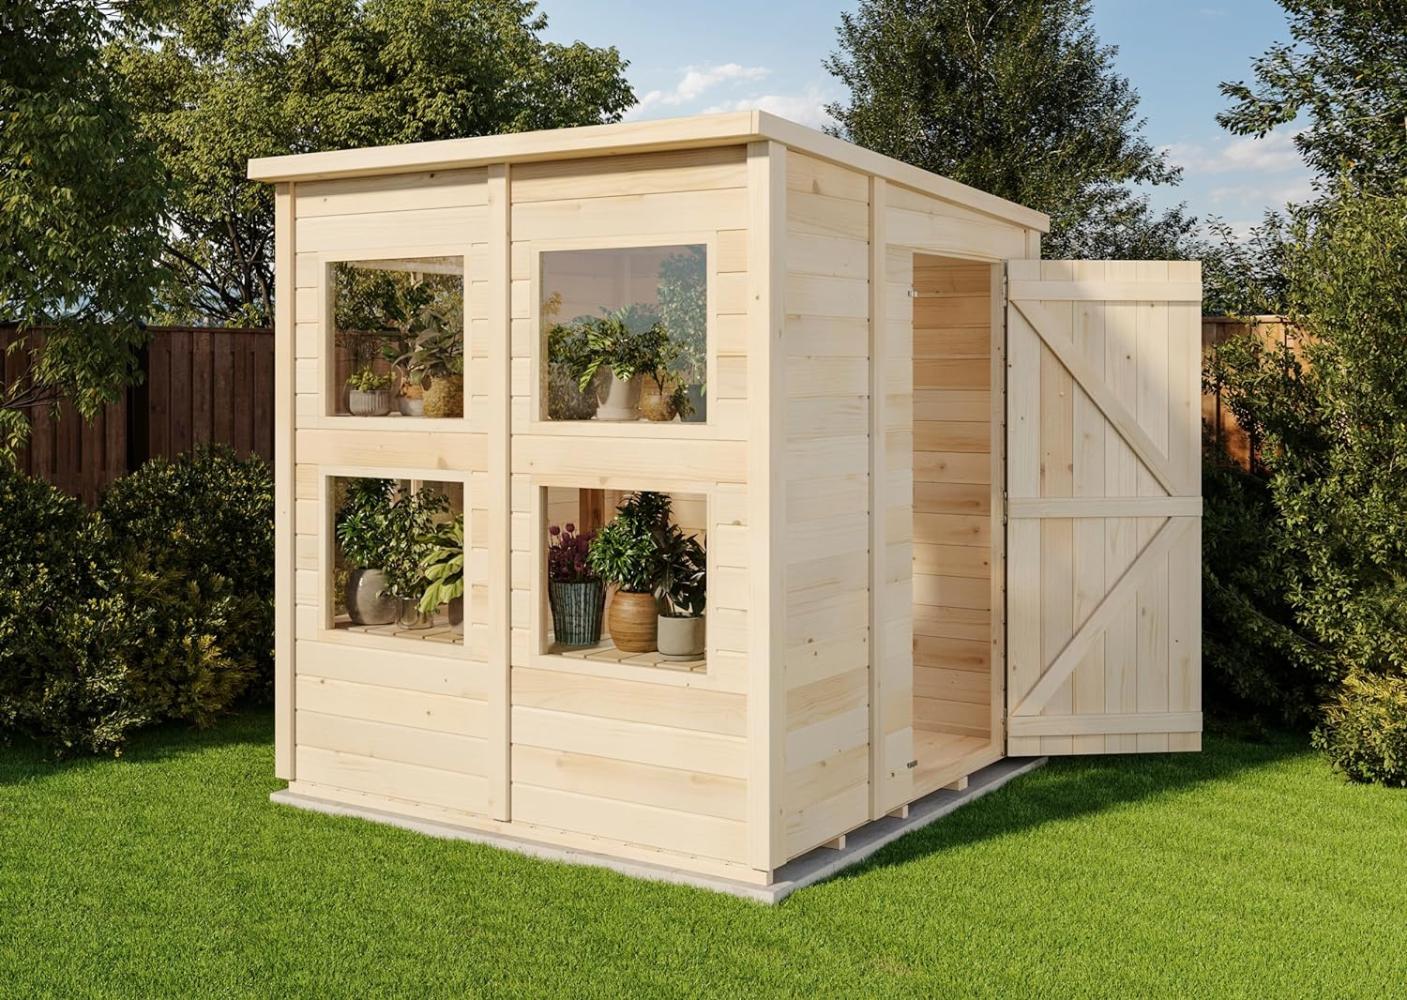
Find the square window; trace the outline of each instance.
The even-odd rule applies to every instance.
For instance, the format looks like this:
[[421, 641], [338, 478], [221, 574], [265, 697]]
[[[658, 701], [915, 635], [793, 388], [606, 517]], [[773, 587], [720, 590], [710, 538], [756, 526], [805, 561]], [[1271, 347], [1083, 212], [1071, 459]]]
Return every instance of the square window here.
[[574, 659], [701, 673], [706, 672], [707, 497], [697, 494], [544, 487], [542, 491], [541, 555], [544, 562], [544, 602], [539, 652]]
[[421, 641], [462, 644], [464, 631], [465, 555], [464, 483], [361, 477], [333, 477], [329, 483], [329, 500], [332, 511], [332, 562], [330, 603], [333, 629]]
[[545, 362], [542, 372], [542, 418], [547, 420], [654, 421], [704, 422], [707, 416], [708, 247], [702, 243], [644, 247], [551, 251], [540, 254], [539, 316]]
[[421, 258], [344, 261], [331, 264], [328, 277], [331, 297], [333, 367], [328, 410], [332, 415], [431, 417], [463, 417], [465, 346], [464, 337], [465, 290], [463, 257], [425, 257]]

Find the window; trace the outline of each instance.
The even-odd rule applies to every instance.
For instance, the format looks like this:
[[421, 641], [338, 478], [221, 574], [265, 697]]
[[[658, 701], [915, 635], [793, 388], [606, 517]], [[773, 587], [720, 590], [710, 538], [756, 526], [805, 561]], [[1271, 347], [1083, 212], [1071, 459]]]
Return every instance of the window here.
[[458, 417], [464, 416], [464, 260], [456, 257], [339, 261], [330, 267], [333, 363], [328, 408], [330, 414], [361, 416]]
[[541, 254], [539, 316], [547, 362], [542, 371], [542, 417], [548, 420], [657, 421], [704, 422], [707, 416], [708, 250], [701, 244], [633, 248], [550, 251]]
[[703, 495], [547, 487], [542, 489], [542, 557], [544, 561], [544, 609], [539, 649], [542, 653], [576, 659], [694, 672], [706, 671], [707, 499]]
[[464, 483], [360, 477], [333, 477], [328, 492], [332, 509], [333, 553], [330, 602], [333, 629], [423, 641], [463, 644], [465, 538]]

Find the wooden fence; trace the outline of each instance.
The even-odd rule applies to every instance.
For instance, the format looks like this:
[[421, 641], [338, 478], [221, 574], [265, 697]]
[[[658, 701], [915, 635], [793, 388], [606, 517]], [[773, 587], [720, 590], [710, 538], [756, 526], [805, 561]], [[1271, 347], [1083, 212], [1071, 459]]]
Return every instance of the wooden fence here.
[[[31, 436], [17, 457], [21, 469], [93, 504], [107, 484], [153, 457], [176, 455], [202, 443], [227, 443], [242, 455], [257, 454], [271, 461], [273, 442], [273, 339], [271, 329], [156, 327], [142, 359], [145, 381], [128, 389], [121, 400], [110, 405], [91, 422], [84, 422], [70, 403], [62, 403], [55, 414], [41, 408], [31, 414]], [[20, 375], [28, 361], [26, 351], [5, 352], [7, 379]], [[12, 330], [0, 330], [0, 349], [7, 348], [17, 334]]]
[[[1202, 417], [1207, 448], [1222, 452], [1243, 469], [1249, 469], [1250, 457], [1257, 451], [1258, 443], [1240, 424], [1225, 403], [1219, 390], [1206, 391], [1205, 386], [1202, 398]], [[1239, 318], [1204, 316], [1202, 323], [1202, 351], [1204, 360], [1213, 347], [1237, 337], [1254, 336], [1268, 345], [1294, 344], [1295, 332], [1282, 317], [1270, 315]]]

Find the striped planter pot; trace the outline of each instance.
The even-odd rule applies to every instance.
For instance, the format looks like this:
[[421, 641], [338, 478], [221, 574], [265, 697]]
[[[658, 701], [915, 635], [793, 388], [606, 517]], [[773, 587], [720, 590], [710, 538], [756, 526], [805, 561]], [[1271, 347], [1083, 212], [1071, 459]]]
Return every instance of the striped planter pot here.
[[605, 598], [605, 586], [599, 581], [578, 583], [550, 582], [549, 597], [551, 607], [555, 640], [558, 644], [572, 646], [593, 645], [600, 642]]

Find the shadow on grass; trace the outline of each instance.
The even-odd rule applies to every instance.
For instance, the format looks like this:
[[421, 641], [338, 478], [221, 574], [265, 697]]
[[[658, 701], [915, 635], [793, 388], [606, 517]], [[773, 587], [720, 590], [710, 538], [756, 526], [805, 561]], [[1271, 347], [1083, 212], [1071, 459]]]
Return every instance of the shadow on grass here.
[[1292, 735], [1278, 734], [1254, 743], [1211, 734], [1201, 753], [1052, 757], [1047, 765], [937, 821], [894, 842], [863, 863], [836, 875], [835, 881], [856, 878], [876, 869], [898, 866], [975, 843], [1184, 792], [1204, 783], [1227, 781], [1244, 772], [1271, 765], [1308, 752], [1307, 741]]
[[20, 739], [9, 745], [0, 745], [0, 785], [39, 782], [65, 774], [112, 766], [143, 766], [158, 764], [221, 747], [248, 745], [272, 745], [272, 709], [251, 706], [225, 717], [209, 728], [199, 730], [188, 723], [167, 723], [143, 730], [133, 735], [119, 757], [87, 755], [56, 759], [52, 751], [35, 742]]

